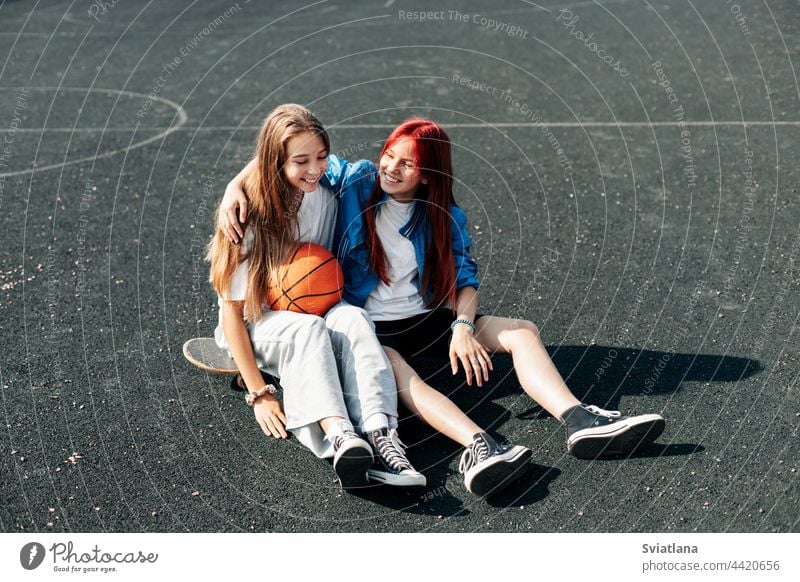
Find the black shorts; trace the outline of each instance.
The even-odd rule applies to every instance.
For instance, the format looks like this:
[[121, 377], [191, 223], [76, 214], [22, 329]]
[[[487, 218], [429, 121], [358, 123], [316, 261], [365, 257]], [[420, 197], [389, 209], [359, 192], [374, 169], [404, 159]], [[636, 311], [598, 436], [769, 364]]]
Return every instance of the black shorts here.
[[[451, 335], [450, 327], [455, 318], [455, 313], [448, 308], [439, 308], [428, 312], [400, 320], [374, 322], [376, 327], [376, 334], [381, 344], [394, 349], [405, 358], [416, 357], [425, 357], [448, 358]], [[482, 316], [476, 315], [475, 322]]]

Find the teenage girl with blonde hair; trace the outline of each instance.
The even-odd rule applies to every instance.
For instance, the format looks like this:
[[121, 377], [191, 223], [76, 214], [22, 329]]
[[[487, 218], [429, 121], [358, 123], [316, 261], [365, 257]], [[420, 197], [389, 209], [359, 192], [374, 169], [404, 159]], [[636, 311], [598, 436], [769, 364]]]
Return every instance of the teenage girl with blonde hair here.
[[[324, 318], [287, 311], [271, 311], [265, 303], [267, 290], [288, 255], [302, 242], [313, 242], [331, 250], [338, 204], [332, 191], [318, 184], [328, 165], [329, 137], [320, 123], [305, 107], [290, 104], [277, 107], [265, 120], [259, 134], [255, 159], [242, 186], [249, 210], [241, 244], [233, 244], [218, 228], [208, 248], [212, 284], [219, 297], [219, 323], [214, 334], [218, 345], [228, 349], [236, 363], [247, 391], [246, 399], [265, 435], [283, 439], [291, 432], [319, 457], [333, 457], [333, 467], [344, 489], [366, 485], [367, 479], [398, 486], [423, 486], [426, 479], [409, 464], [397, 433], [397, 404], [396, 387], [390, 365], [375, 336], [373, 326], [363, 309], [341, 303], [331, 309]], [[279, 378], [283, 391], [283, 403], [276, 396], [276, 389], [263, 381], [261, 370]]]

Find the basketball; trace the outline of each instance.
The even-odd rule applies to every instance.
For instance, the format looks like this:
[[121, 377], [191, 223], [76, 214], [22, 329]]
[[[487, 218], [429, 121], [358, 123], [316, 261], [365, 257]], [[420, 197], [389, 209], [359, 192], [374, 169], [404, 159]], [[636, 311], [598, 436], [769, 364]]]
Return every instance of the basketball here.
[[332, 254], [322, 246], [311, 243], [303, 243], [293, 252], [277, 277], [278, 283], [270, 287], [268, 293], [268, 302], [272, 310], [285, 310], [322, 316], [343, 298], [344, 278], [342, 270], [338, 262]]

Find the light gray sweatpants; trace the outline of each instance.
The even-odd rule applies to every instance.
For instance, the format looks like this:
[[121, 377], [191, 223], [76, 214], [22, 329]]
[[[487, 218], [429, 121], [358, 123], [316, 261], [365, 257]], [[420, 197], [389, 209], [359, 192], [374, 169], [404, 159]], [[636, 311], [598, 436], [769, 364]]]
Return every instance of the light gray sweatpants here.
[[[397, 390], [390, 363], [374, 333], [374, 325], [364, 310], [343, 302], [333, 307], [324, 318], [287, 311], [269, 311], [258, 321], [247, 326], [259, 368], [279, 378], [283, 391], [283, 405], [289, 430], [319, 457], [333, 457], [333, 451], [318, 423], [323, 418], [334, 416], [348, 417], [357, 429], [371, 414], [384, 413], [394, 423], [397, 416]], [[224, 340], [218, 332], [216, 341]]]

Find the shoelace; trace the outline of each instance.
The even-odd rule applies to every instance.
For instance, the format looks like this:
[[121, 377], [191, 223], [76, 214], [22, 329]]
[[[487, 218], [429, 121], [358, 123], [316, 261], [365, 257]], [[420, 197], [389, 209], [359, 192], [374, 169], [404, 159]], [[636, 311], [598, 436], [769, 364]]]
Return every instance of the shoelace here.
[[605, 410], [593, 405], [584, 407], [586, 410], [595, 414], [606, 417], [613, 418], [621, 417], [621, 412], [617, 411], [613, 411]]
[[345, 440], [356, 439], [360, 438], [354, 431], [350, 430], [345, 430], [342, 435], [337, 435], [334, 439], [333, 443], [335, 451], [341, 447]]
[[481, 438], [474, 440], [470, 447], [466, 448], [460, 460], [459, 467], [459, 472], [463, 474], [464, 473], [477, 463], [483, 460], [489, 456], [489, 448], [485, 441]]
[[379, 455], [388, 466], [398, 471], [407, 470], [413, 470], [413, 468], [405, 456], [404, 451], [405, 446], [396, 435], [390, 434], [378, 437], [375, 440], [378, 450]]

